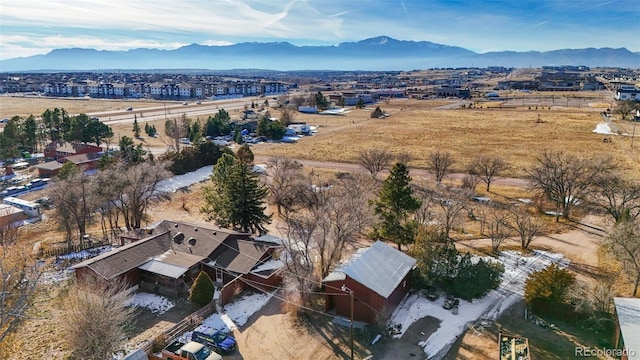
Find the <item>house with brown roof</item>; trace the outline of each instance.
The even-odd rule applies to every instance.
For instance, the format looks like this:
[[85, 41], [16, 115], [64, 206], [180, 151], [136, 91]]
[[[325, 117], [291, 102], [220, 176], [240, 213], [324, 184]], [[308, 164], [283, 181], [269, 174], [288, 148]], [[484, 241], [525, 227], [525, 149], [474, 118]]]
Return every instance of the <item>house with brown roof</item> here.
[[210, 224], [165, 220], [152, 229], [128, 233], [126, 238], [130, 243], [74, 266], [77, 282], [107, 282], [124, 281], [131, 287], [137, 287], [143, 290], [174, 297], [186, 296], [193, 282], [201, 270], [207, 272], [221, 293], [220, 302], [224, 306], [236, 291], [249, 287], [261, 289], [271, 289], [282, 281], [279, 274], [283, 264], [277, 257], [282, 246], [279, 241], [264, 237], [252, 238], [249, 234], [211, 227]]
[[99, 153], [103, 151], [101, 147], [93, 145], [80, 143], [64, 142], [59, 141], [50, 143], [45, 147], [44, 154], [46, 158], [54, 159], [58, 160], [66, 157], [80, 154], [93, 153]]

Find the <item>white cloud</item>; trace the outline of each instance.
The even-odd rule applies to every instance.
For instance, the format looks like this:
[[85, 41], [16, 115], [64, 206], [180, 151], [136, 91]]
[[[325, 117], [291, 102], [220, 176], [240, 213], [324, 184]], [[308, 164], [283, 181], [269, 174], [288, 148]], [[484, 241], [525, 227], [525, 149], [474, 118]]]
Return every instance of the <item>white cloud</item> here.
[[126, 50], [134, 48], [143, 48], [174, 49], [188, 44], [185, 43], [175, 42], [164, 42], [149, 40], [128, 38], [108, 39], [90, 36], [66, 36], [62, 35], [46, 36], [30, 35], [3, 35], [0, 47], [0, 59], [5, 59], [30, 56], [40, 54], [44, 54], [54, 49], [65, 48], [91, 48], [99, 50]]

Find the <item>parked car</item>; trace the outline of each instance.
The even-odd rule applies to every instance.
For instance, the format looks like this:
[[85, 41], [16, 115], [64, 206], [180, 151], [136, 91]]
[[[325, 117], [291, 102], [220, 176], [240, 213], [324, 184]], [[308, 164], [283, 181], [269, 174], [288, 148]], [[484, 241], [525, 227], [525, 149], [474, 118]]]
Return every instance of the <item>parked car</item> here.
[[228, 354], [236, 350], [237, 344], [236, 339], [230, 336], [226, 333], [218, 330], [213, 330], [204, 332], [194, 331], [191, 336], [191, 340], [205, 345], [214, 351], [220, 354]]
[[166, 360], [222, 360], [222, 357], [218, 354], [211, 351], [206, 345], [195, 342], [183, 343], [179, 341], [175, 341], [163, 349], [161, 355], [161, 359]]

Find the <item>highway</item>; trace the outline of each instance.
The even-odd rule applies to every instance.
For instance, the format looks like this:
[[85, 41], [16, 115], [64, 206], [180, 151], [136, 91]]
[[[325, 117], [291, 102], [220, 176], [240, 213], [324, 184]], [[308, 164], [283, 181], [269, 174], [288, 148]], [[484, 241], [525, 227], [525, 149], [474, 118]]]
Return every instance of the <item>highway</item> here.
[[194, 101], [190, 101], [186, 105], [171, 103], [152, 107], [140, 108], [133, 107], [131, 111], [124, 110], [116, 111], [94, 112], [86, 114], [91, 117], [95, 117], [99, 118], [101, 122], [110, 125], [133, 123], [135, 115], [139, 121], [150, 121], [167, 119], [171, 119], [185, 115], [192, 118], [199, 116], [211, 116], [223, 109], [230, 113], [235, 110], [240, 110], [253, 101], [260, 103], [261, 98], [253, 97], [243, 97], [245, 98], [218, 100], [212, 100], [202, 101], [200, 105]]

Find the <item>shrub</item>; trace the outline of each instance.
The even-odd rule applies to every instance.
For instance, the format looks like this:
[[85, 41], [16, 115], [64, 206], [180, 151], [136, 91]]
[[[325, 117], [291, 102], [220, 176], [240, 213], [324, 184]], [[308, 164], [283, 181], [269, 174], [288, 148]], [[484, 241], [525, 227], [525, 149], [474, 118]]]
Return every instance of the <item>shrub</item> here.
[[471, 255], [467, 252], [460, 260], [456, 275], [448, 283], [449, 292], [453, 295], [460, 298], [468, 300], [481, 297], [487, 294], [490, 290], [495, 289], [499, 285], [501, 276], [504, 271], [504, 267], [498, 263], [488, 262], [481, 259], [474, 265], [471, 260]]
[[196, 303], [200, 305], [205, 305], [209, 303], [213, 298], [215, 288], [213, 282], [207, 273], [203, 271], [201, 271], [190, 289], [190, 293], [189, 300]]
[[525, 299], [528, 304], [535, 300], [543, 300], [552, 303], [563, 303], [567, 299], [567, 295], [570, 289], [575, 284], [575, 275], [567, 270], [561, 269], [555, 264], [552, 264], [544, 269], [530, 274], [525, 285]]

